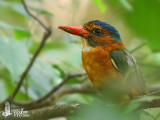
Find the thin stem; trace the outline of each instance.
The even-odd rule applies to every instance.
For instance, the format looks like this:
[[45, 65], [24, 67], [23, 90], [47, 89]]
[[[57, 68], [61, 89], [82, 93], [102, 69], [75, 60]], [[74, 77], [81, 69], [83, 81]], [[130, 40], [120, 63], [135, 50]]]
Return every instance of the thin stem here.
[[14, 99], [23, 83], [23, 82], [25, 79], [27, 75], [34, 63], [37, 57], [41, 51], [44, 46], [46, 41], [52, 33], [51, 29], [47, 28], [43, 22], [38, 18], [31, 13], [28, 8], [25, 2], [25, 0], [22, 0], [23, 5], [27, 13], [41, 25], [46, 31], [44, 34], [40, 44], [37, 50], [33, 56], [29, 64], [22, 75], [18, 84], [16, 88], [13, 93], [8, 100], [10, 101], [10, 102]]

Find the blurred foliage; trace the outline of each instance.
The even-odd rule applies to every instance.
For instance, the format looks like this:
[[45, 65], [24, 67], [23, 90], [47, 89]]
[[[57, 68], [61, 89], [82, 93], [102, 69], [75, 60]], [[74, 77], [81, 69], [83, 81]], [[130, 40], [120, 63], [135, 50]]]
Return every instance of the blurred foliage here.
[[[12, 93], [21, 75], [24, 71], [28, 64], [30, 59], [30, 58], [34, 55], [29, 53], [31, 46], [35, 44], [34, 40], [33, 42], [28, 42], [31, 40], [32, 34], [26, 25], [26, 21], [30, 19], [28, 15], [25, 11], [21, 2], [21, 0], [15, 0], [13, 1], [7, 0], [5, 1], [0, 1], [1, 9], [1, 13], [4, 14], [3, 19], [1, 19], [0, 24], [0, 68], [1, 86], [2, 84], [4, 89], [3, 90], [1, 99], [0, 97], [1, 102], [3, 100]], [[55, 85], [59, 83], [62, 79], [61, 75], [59, 70], [50, 64], [43, 61], [37, 58], [36, 62], [29, 73], [27, 79], [29, 82], [29, 86], [28, 90], [30, 99], [37, 99], [41, 97], [49, 91]], [[25, 86], [25, 82], [24, 85], [19, 93], [15, 99], [24, 100], [26, 92], [24, 88]], [[46, 15], [48, 16], [52, 16], [54, 15], [42, 9], [33, 9], [36, 10], [40, 14]], [[17, 23], [20, 19], [21, 22]], [[14, 16], [12, 15], [10, 14], [14, 14]], [[32, 45], [27, 45], [30, 44]], [[35, 53], [35, 48], [34, 51]]]
[[[24, 71], [24, 67], [25, 69], [27, 63], [28, 63], [29, 58], [29, 54], [27, 50], [25, 45], [24, 44], [13, 39], [5, 38], [6, 37], [1, 37], [0, 40], [0, 57], [1, 55], [0, 59], [3, 65], [6, 66], [6, 67], [10, 72], [13, 77], [14, 78], [16, 79], [21, 73], [22, 75], [22, 71]], [[12, 58], [17, 58], [15, 59]], [[23, 58], [22, 56], [23, 54]]]
[[159, 13], [160, 9], [160, 1], [158, 0], [105, 0], [113, 6], [111, 7], [116, 7], [117, 11], [119, 14], [130, 26], [139, 36], [144, 37], [144, 38], [149, 46], [153, 51], [160, 51], [160, 45], [159, 47], [160, 42], [159, 40], [160, 36], [159, 31], [160, 25], [159, 23], [160, 17]]
[[105, 4], [104, 6], [103, 0], [92, 0], [100, 9], [102, 13], [106, 12], [106, 8], [107, 8]]
[[45, 15], [49, 17], [53, 17], [54, 16], [53, 13], [51, 13], [45, 10], [40, 8], [36, 8], [30, 7], [30, 9], [42, 15]]
[[[25, 69], [38, 46], [40, 42], [39, 39], [41, 39], [42, 31], [37, 24], [29, 24], [34, 22], [25, 11], [22, 5], [21, 0], [0, 0], [0, 46], [0, 96], [1, 94], [0, 101], [2, 101], [13, 92], [21, 75]], [[113, 8], [113, 13], [118, 14], [120, 20], [125, 22], [129, 31], [133, 32], [133, 36], [137, 39], [143, 43], [144, 39], [148, 43], [139, 50], [135, 50], [134, 54], [143, 72], [145, 80], [149, 83], [150, 86], [160, 86], [159, 80], [160, 76], [159, 72], [160, 68], [160, 46], [159, 48], [160, 41], [158, 40], [160, 37], [159, 31], [160, 25], [159, 23], [160, 19], [159, 11], [160, 13], [160, 0], [90, 0], [97, 5], [102, 13], [106, 13], [109, 8]], [[67, 74], [81, 71], [80, 72], [84, 71], [82, 66], [81, 59], [81, 48], [79, 44], [72, 43], [67, 41], [69, 39], [73, 40], [78, 38], [74, 36], [65, 34], [60, 38], [55, 38], [54, 34], [46, 44], [43, 50], [28, 75], [26, 79], [28, 83], [28, 93], [25, 88], [27, 83], [23, 83], [23, 86], [17, 96], [16, 99], [21, 101], [26, 99], [27, 94], [29, 99], [30, 100], [35, 100], [43, 96], [55, 86], [63, 80]], [[98, 96], [92, 97], [94, 96], [79, 94], [74, 95], [65, 96], [57, 102], [64, 103], [68, 103], [79, 102], [87, 104], [91, 104], [94, 106], [89, 110], [84, 111], [83, 115], [87, 115], [88, 119], [98, 120], [96, 118], [103, 120], [109, 119], [118, 120], [137, 119], [137, 114], [135, 115], [131, 114], [133, 110], [137, 107], [137, 100], [130, 104], [126, 110], [120, 111], [112, 107], [104, 107], [106, 103], [102, 103], [97, 100]], [[151, 109], [150, 111], [148, 110], [141, 112], [140, 117], [143, 120], [159, 120], [159, 109]], [[53, 13], [47, 11], [42, 8], [30, 6], [29, 8], [33, 12], [38, 15], [42, 15], [49, 19], [56, 17]], [[84, 79], [80, 78], [73, 78], [66, 84], [72, 84], [79, 83]], [[143, 101], [147, 101], [155, 99], [154, 97], [148, 97], [143, 99]], [[138, 45], [136, 45], [134, 40], [132, 45], [127, 48], [134, 48]], [[36, 2], [42, 4], [44, 0], [38, 0], [34, 1], [28, 1], [31, 2]], [[32, 28], [32, 26], [37, 26], [37, 31]], [[75, 5], [76, 7], [81, 1], [79, 0]], [[124, 118], [127, 114], [128, 118]], [[75, 120], [75, 118], [68, 118], [71, 119]], [[157, 53], [151, 52], [156, 51]], [[79, 118], [81, 120], [83, 119]]]

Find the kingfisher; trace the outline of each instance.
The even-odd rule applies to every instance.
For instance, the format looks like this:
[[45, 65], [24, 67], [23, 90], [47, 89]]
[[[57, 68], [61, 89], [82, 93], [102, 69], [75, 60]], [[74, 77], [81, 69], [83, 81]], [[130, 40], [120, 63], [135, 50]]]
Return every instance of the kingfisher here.
[[93, 20], [83, 25], [60, 26], [59, 27], [59, 28], [71, 34], [76, 35], [81, 37], [82, 49], [82, 59], [83, 65], [87, 74], [89, 78], [93, 84], [93, 86], [103, 93], [106, 97], [106, 98], [111, 100], [114, 101], [120, 101], [122, 102], [126, 100], [130, 100], [138, 96], [144, 95], [147, 94], [147, 88], [144, 80], [143, 80], [141, 72], [137, 64], [135, 59], [126, 49], [120, 37], [120, 35], [116, 28], [109, 24], [105, 22], [98, 20]]

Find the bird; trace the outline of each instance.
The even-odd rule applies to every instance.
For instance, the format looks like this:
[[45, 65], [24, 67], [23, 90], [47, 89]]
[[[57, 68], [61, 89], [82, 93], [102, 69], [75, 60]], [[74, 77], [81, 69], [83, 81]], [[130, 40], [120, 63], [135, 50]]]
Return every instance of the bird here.
[[81, 37], [82, 51], [82, 62], [85, 70], [94, 87], [103, 94], [108, 101], [114, 101], [115, 103], [120, 102], [128, 101], [142, 95], [146, 95], [148, 90], [147, 89], [145, 81], [143, 79], [142, 74], [139, 67], [136, 62], [135, 58], [129, 53], [125, 47], [124, 43], [122, 41], [119, 33], [117, 29], [111, 25], [106, 22], [105, 22], [98, 20], [92, 20], [87, 23], [83, 25], [71, 25], [59, 26], [59, 30], [60, 29], [71, 34], [76, 35]]

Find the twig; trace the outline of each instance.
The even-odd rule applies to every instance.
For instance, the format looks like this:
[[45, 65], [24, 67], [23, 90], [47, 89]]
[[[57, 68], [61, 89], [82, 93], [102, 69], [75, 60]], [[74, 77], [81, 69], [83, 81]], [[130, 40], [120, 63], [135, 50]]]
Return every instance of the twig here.
[[28, 90], [29, 84], [28, 83], [28, 79], [26, 79], [25, 84], [24, 88], [25, 86], [25, 90], [26, 96], [25, 94], [26, 99], [25, 97], [26, 101], [27, 101], [29, 97]]
[[[155, 99], [151, 101], [142, 101], [139, 106], [138, 109], [148, 109], [148, 108], [157, 108], [160, 107], [160, 98]], [[160, 91], [153, 92], [148, 94], [147, 96], [157, 96], [157, 97], [160, 96]], [[146, 95], [145, 95], [146, 96]], [[142, 96], [143, 97], [143, 96]]]
[[37, 57], [44, 46], [46, 41], [52, 33], [51, 29], [47, 28], [43, 22], [38, 18], [35, 16], [29, 11], [25, 2], [25, 0], [22, 0], [23, 5], [27, 13], [41, 25], [46, 31], [44, 34], [42, 39], [40, 45], [35, 53], [26, 69], [22, 75], [18, 84], [16, 88], [13, 93], [8, 100], [11, 102], [15, 97], [23, 83], [23, 82], [27, 75], [34, 63]]
[[[86, 88], [87, 90], [86, 85], [81, 85], [83, 86], [79, 87], [75, 85], [77, 88], [76, 90], [73, 84], [73, 86], [70, 86], [70, 88], [67, 88], [64, 86], [64, 88], [61, 86], [65, 85], [66, 82], [70, 80], [71, 78], [76, 77], [80, 77], [86, 75], [85, 73], [79, 73], [75, 74], [72, 74], [67, 76], [59, 85], [55, 87], [47, 94], [43, 97], [39, 99], [39, 100], [24, 104], [19, 104], [19, 106], [22, 105], [21, 107], [27, 107], [34, 108], [38, 107], [39, 109], [39, 106], [43, 106], [50, 105], [50, 101], [53, 101], [53, 98], [55, 102], [55, 98], [60, 98], [56, 96], [62, 96], [62, 93], [64, 96], [64, 93], [67, 94], [71, 93], [70, 91], [74, 91], [72, 93], [76, 93], [77, 92], [78, 94], [77, 90], [81, 91], [80, 92], [84, 90], [85, 92]], [[68, 91], [70, 92], [67, 92]]]
[[[29, 120], [39, 119], [40, 120], [52, 118], [65, 116], [69, 115], [78, 116], [76, 115], [80, 116], [79, 115], [83, 116], [83, 114], [78, 114], [77, 112], [83, 111], [87, 108], [89, 108], [91, 107], [86, 105], [72, 104], [63, 104], [61, 105], [56, 105], [49, 107], [44, 107], [43, 105], [43, 107], [39, 109], [29, 110], [29, 113], [30, 117], [26, 118], [23, 119], [26, 120], [24, 119]], [[151, 108], [158, 107], [160, 106], [160, 105], [159, 101], [158, 104], [154, 101], [149, 101], [148, 103], [144, 102], [143, 101], [140, 105], [138, 109], [138, 110]], [[73, 92], [76, 90], [71, 90], [70, 88], [70, 86], [69, 86], [65, 88], [70, 89], [70, 90], [68, 91]], [[9, 116], [5, 119], [7, 120], [10, 120], [13, 116]], [[156, 93], [152, 94], [155, 95], [153, 94], [158, 95], [160, 94], [160, 92], [158, 92]], [[12, 119], [14, 120], [18, 119], [16, 117]], [[77, 86], [73, 87], [76, 89], [77, 89]], [[63, 90], [65, 92], [66, 90], [67, 89]], [[142, 103], [143, 103], [144, 106], [142, 106]], [[0, 118], [4, 117], [3, 116], [1, 117], [0, 115]], [[82, 88], [81, 90], [83, 90]], [[0, 113], [2, 113], [1, 111]], [[26, 108], [25, 109], [26, 111]]]
[[[62, 96], [67, 95], [65, 94], [78, 93], [93, 93], [96, 91], [91, 91], [92, 89], [85, 84], [84, 83], [82, 84], [76, 84], [70, 85], [66, 85], [62, 87], [55, 93], [50, 101], [50, 102], [52, 101], [56, 101], [56, 99], [58, 99]], [[14, 102], [10, 104], [13, 106], [14, 105], [18, 107], [18, 108], [22, 108], [21, 107], [25, 109], [25, 110], [30, 109], [34, 109], [36, 112], [37, 110], [35, 110], [37, 108], [42, 108], [38, 110], [40, 110], [42, 110], [44, 112], [43, 114], [45, 114], [45, 112], [43, 110], [44, 108], [45, 110], [45, 106], [49, 105], [54, 105], [50, 103], [50, 104], [46, 102], [46, 104], [41, 104], [37, 106], [32, 106], [32, 108], [26, 104], [22, 103], [18, 103]], [[160, 102], [158, 101], [160, 101], [158, 98], [157, 101], [153, 100], [154, 101], [150, 101], [148, 102], [142, 101], [138, 108], [138, 110], [151, 108], [160, 107]], [[147, 96], [154, 95], [159, 96], [160, 94], [160, 92], [156, 92], [151, 94], [150, 94]], [[59, 112], [59, 108], [55, 109], [57, 110], [52, 110], [51, 111], [55, 113], [58, 109]], [[33, 114], [29, 112], [31, 116], [30, 120], [34, 115]], [[39, 113], [38, 117], [42, 116], [41, 115], [41, 112], [39, 111]], [[50, 110], [49, 108], [48, 106], [46, 110], [49, 110], [48, 113]], [[69, 109], [66, 109], [66, 111], [67, 113]], [[58, 106], [56, 105], [54, 106], [52, 107], [54, 107]], [[58, 114], [53, 114], [56, 115], [60, 115]], [[55, 117], [57, 116], [53, 116], [51, 117]], [[67, 103], [66, 106], [68, 106]], [[14, 107], [11, 108], [14, 109]], [[63, 116], [62, 113], [61, 115]], [[65, 115], [67, 115], [66, 113]], [[75, 115], [74, 113], [73, 115]]]
[[12, 101], [15, 97], [21, 86], [24, 80], [28, 73], [35, 61], [40, 52], [45, 44], [45, 43], [47, 39], [50, 35], [52, 33], [45, 33], [43, 37], [42, 41], [39, 47], [31, 60], [25, 71], [22, 75], [18, 84], [15, 90], [9, 100]]
[[129, 52], [132, 53], [133, 53], [141, 48], [147, 44], [145, 43], [143, 43], [141, 44]]
[[26, 12], [34, 19], [36, 20], [34, 21], [36, 21], [48, 32], [51, 30], [37, 17], [31, 13], [26, 4], [25, 0], [22, 0], [22, 2]]
[[58, 90], [56, 91], [58, 92], [56, 92], [46, 100], [41, 103], [33, 104], [21, 102], [15, 101], [14, 100], [11, 104], [13, 109], [14, 108], [23, 108], [27, 109], [31, 110], [29, 109], [33, 109], [49, 106], [55, 104], [56, 101], [65, 95], [79, 93], [83, 93], [87, 94], [92, 93], [96, 93], [96, 91], [90, 86], [84, 83], [80, 83], [82, 84], [65, 85]]
[[86, 73], [78, 73], [76, 74], [71, 74], [66, 77], [59, 85], [54, 88], [45, 96], [41, 99], [36, 102], [40, 102], [39, 103], [45, 100], [50, 96], [56, 92], [58, 90], [67, 82], [72, 78], [76, 77], [80, 77], [86, 75]]
[[[160, 91], [156, 91], [156, 92], [149, 93], [149, 94], [137, 97], [136, 98], [131, 100], [131, 101], [126, 102], [123, 104], [121, 105], [124, 106], [125, 106], [131, 103], [132, 105], [132, 102], [136, 102], [134, 103], [138, 104], [137, 108], [135, 108], [135, 112], [137, 110], [147, 109], [152, 108], [156, 108], [160, 107], [160, 100], [159, 95], [160, 97]], [[155, 97], [157, 96], [157, 98], [152, 99], [154, 100], [149, 100], [146, 98], [144, 97], [152, 97], [150, 96]]]
[[82, 110], [84, 107], [85, 109], [87, 105], [71, 104], [62, 104], [60, 105], [56, 105], [48, 107], [44, 107], [39, 109], [33, 110], [29, 110], [28, 113], [29, 116], [27, 117], [14, 117], [14, 114], [10, 115], [5, 118], [6, 117], [2, 116], [2, 111], [0, 111], [0, 119], [2, 120], [6, 119], [4, 120], [23, 120], [21, 119], [26, 120], [47, 120], [51, 118], [53, 118], [65, 116], [71, 115], [75, 116], [76, 114], [79, 115], [78, 112]]

